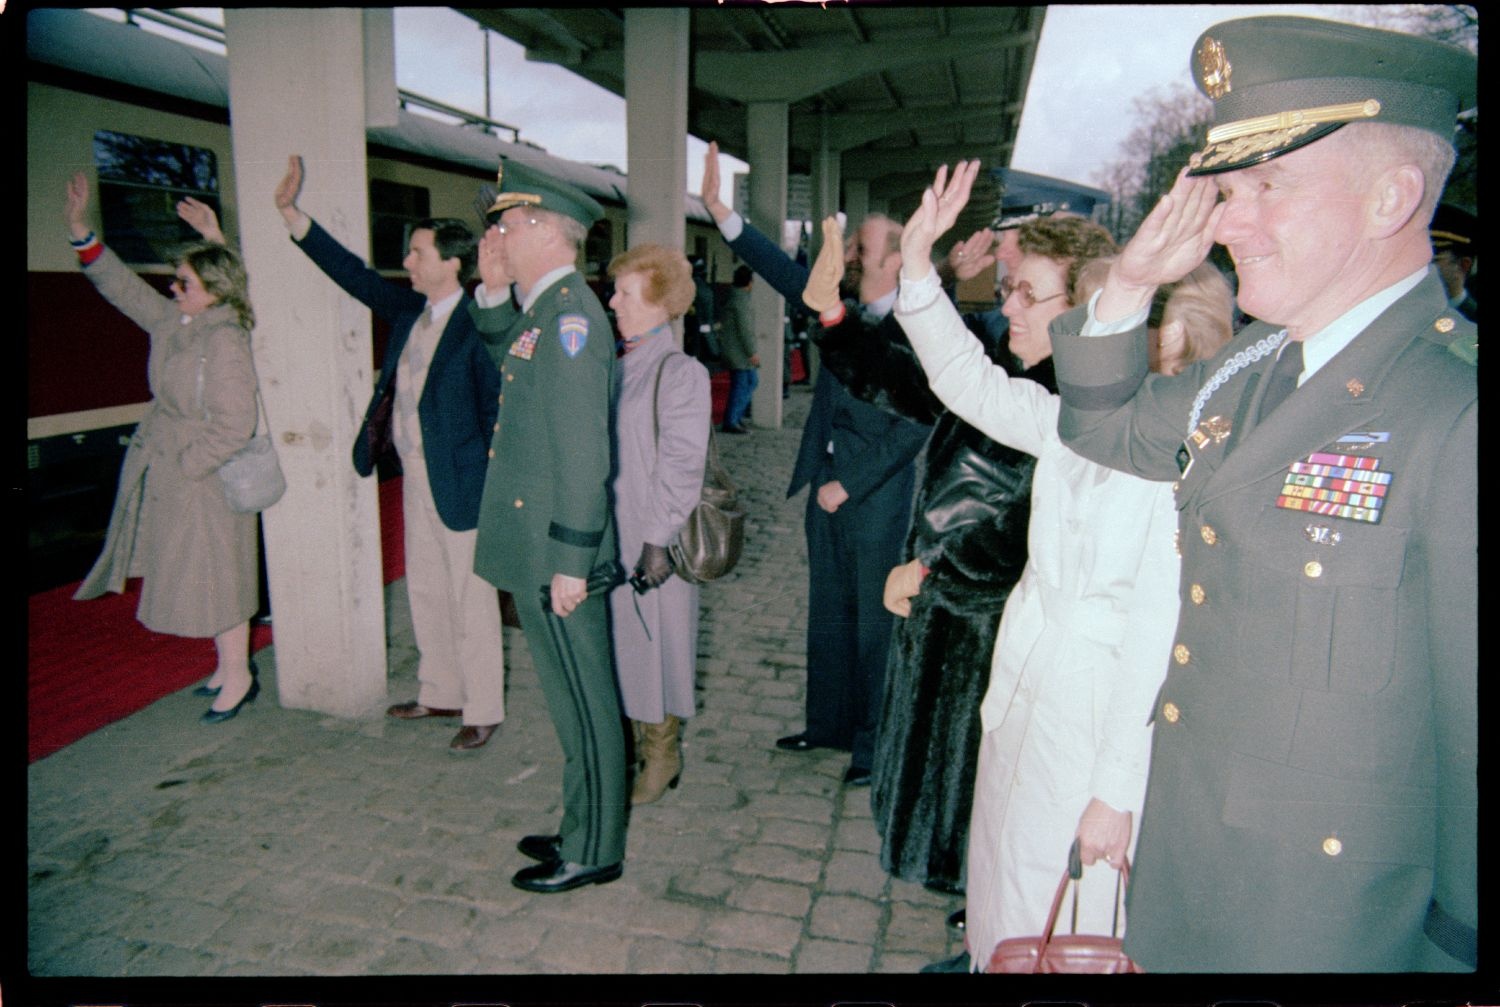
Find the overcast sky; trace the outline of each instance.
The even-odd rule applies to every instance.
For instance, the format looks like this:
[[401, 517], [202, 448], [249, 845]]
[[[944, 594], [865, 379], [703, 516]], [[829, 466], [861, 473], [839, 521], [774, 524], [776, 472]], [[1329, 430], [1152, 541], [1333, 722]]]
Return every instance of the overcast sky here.
[[1284, 13], [1349, 19], [1350, 6], [1270, 5], [1204, 5], [1170, 5], [1049, 6], [1029, 85], [1011, 167], [1084, 184], [1095, 184], [1094, 171], [1119, 158], [1121, 145], [1136, 124], [1132, 102], [1142, 95], [1174, 85], [1192, 86], [1189, 64], [1192, 47], [1201, 31], [1221, 21], [1261, 14]]

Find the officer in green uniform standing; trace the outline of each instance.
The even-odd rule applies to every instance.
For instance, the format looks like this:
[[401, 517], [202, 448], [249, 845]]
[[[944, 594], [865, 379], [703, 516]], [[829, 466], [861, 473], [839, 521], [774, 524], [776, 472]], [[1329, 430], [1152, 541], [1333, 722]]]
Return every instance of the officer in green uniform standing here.
[[[1274, 16], [1224, 21], [1201, 34], [1192, 59], [1197, 86], [1216, 103], [1207, 145], [1114, 262], [1098, 298], [1051, 324], [1063, 438], [1078, 454], [1150, 479], [1173, 480], [1180, 515], [1181, 613], [1166, 679], [1154, 706], [1154, 750], [1128, 902], [1124, 950], [1148, 972], [1422, 972], [1474, 970], [1478, 961], [1478, 488], [1477, 372], [1449, 347], [1477, 339], [1475, 328], [1452, 308], [1432, 260], [1428, 224], [1452, 163], [1455, 115], [1478, 101], [1475, 55], [1425, 38], [1309, 18]], [[1239, 306], [1256, 320], [1218, 355], [1175, 376], [1147, 375], [1147, 315], [1154, 288], [1193, 269], [1216, 241], [1236, 262]]]
[[623, 734], [603, 591], [589, 592], [590, 583], [614, 583], [618, 564], [607, 489], [611, 471], [611, 399], [614, 341], [607, 314], [574, 266], [590, 226], [604, 215], [598, 203], [577, 188], [512, 163], [503, 164], [480, 255], [484, 284], [471, 310], [501, 373], [499, 404], [479, 513], [474, 571], [497, 587], [511, 592], [565, 757], [563, 818], [557, 833], [523, 837], [519, 851], [538, 861], [512, 877], [517, 888], [550, 894], [621, 877], [627, 809]]

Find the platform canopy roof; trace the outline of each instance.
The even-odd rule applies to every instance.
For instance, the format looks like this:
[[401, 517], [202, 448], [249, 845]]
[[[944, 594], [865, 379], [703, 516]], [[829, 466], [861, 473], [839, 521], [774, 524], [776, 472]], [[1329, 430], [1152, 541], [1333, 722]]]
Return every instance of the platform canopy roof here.
[[[746, 160], [746, 104], [755, 101], [786, 101], [789, 107], [790, 172], [808, 172], [825, 121], [834, 145], [843, 151], [842, 178], [868, 180], [872, 199], [886, 199], [894, 213], [909, 213], [939, 164], [978, 156], [986, 169], [1008, 168], [1046, 7], [901, 6], [844, 0], [827, 4], [771, 3], [701, 4], [690, 11], [691, 72], [688, 105], [688, 132], [706, 140], [717, 140], [723, 151]], [[617, 94], [624, 94], [624, 8], [455, 8], [468, 17], [524, 46], [530, 60], [558, 64]], [[987, 169], [956, 232], [968, 233], [994, 219], [1000, 203], [995, 175]]]

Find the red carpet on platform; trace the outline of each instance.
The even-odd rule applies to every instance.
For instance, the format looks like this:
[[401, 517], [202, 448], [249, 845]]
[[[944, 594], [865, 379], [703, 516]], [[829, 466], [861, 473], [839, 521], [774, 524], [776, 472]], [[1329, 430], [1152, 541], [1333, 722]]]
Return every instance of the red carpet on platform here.
[[[32, 595], [28, 603], [28, 750], [30, 763], [43, 758], [99, 728], [141, 710], [157, 700], [209, 676], [217, 663], [212, 639], [192, 639], [154, 633], [135, 620], [141, 581], [132, 579], [124, 592], [86, 601], [73, 601], [76, 583]], [[388, 584], [404, 575], [401, 481], [398, 476], [379, 484], [383, 578]], [[252, 629], [252, 654], [271, 643], [272, 626], [257, 626]]]

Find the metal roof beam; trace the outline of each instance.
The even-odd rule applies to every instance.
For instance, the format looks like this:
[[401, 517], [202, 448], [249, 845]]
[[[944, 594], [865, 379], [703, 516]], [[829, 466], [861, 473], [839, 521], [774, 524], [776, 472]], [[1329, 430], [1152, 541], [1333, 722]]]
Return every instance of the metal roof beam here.
[[[958, 107], [948, 106], [902, 109], [886, 112], [854, 113], [841, 112], [830, 116], [828, 133], [830, 147], [839, 150], [847, 150], [903, 130], [931, 125], [936, 122], [946, 125], [954, 122], [1001, 117], [1019, 111], [1016, 103], [994, 102]], [[817, 145], [819, 126], [817, 117], [795, 116], [792, 128], [792, 141], [797, 147], [811, 148]]]
[[841, 170], [845, 179], [873, 179], [889, 175], [913, 171], [930, 170], [935, 172], [938, 165], [976, 158], [982, 159], [984, 169], [1004, 166], [1008, 160], [1011, 144], [1006, 143], [981, 148], [974, 145], [953, 145], [916, 148], [869, 148], [844, 152]]
[[694, 61], [694, 83], [698, 89], [721, 96], [746, 101], [800, 101], [852, 80], [904, 66], [953, 60], [979, 54], [992, 55], [1000, 47], [1025, 47], [1035, 43], [1035, 33], [1029, 32], [984, 32], [955, 37], [755, 53], [716, 51], [698, 51]]

